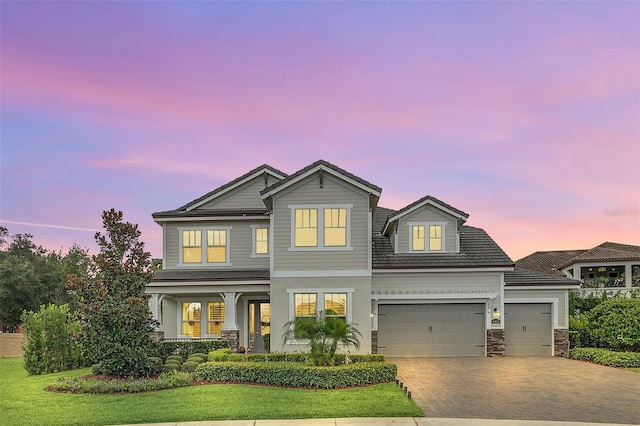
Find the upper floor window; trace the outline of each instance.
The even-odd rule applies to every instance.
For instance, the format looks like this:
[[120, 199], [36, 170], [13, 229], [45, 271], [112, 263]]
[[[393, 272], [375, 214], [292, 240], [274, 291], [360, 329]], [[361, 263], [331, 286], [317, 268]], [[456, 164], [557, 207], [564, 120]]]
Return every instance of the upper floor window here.
[[445, 252], [444, 237], [445, 226], [444, 223], [409, 223], [409, 252]]
[[350, 213], [353, 205], [348, 205], [311, 205], [289, 206], [292, 211], [292, 238], [290, 250], [307, 249], [326, 250], [345, 249], [350, 250]]
[[184, 230], [182, 233], [182, 259], [183, 263], [202, 263], [202, 237], [201, 239], [202, 232], [199, 230]]
[[[227, 266], [231, 265], [229, 257], [229, 235], [231, 227], [206, 227], [200, 228], [179, 229], [181, 253], [180, 264], [184, 265], [211, 264], [209, 265]], [[207, 250], [202, 250], [204, 245]]]
[[253, 248], [252, 255], [258, 256], [263, 255], [268, 255], [269, 251], [269, 228], [265, 226], [252, 225], [253, 243]]

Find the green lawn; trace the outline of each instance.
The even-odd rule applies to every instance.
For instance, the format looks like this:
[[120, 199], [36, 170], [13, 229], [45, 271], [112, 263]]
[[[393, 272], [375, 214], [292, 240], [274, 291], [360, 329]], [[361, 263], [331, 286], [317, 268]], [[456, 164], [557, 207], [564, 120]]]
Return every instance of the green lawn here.
[[418, 417], [423, 415], [415, 403], [407, 398], [399, 388], [391, 383], [353, 389], [337, 390], [307, 390], [245, 385], [213, 385], [197, 386], [140, 394], [112, 395], [64, 394], [44, 391], [45, 387], [61, 377], [81, 376], [90, 373], [88, 369], [38, 376], [29, 376], [22, 366], [22, 358], [0, 358], [0, 410], [3, 426], [36, 424], [59, 425], [91, 425], [241, 419], [281, 419], [304, 418], [363, 417]]

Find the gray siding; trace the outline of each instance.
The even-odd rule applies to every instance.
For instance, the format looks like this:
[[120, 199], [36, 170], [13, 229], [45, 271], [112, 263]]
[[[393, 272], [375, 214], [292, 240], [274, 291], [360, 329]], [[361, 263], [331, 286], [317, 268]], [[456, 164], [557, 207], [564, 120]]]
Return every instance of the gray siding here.
[[[401, 218], [397, 226], [398, 238], [398, 246], [395, 250], [399, 253], [407, 253], [410, 249], [410, 234], [411, 230], [407, 223], [411, 222], [440, 222], [445, 223], [444, 232], [444, 250], [454, 254], [457, 250], [456, 244], [457, 222], [455, 218], [430, 206], [425, 206]], [[425, 230], [426, 243], [428, 248], [428, 230]]]
[[500, 291], [501, 272], [488, 272], [484, 273], [480, 272], [466, 273], [462, 272], [452, 273], [435, 273], [431, 272], [417, 273], [410, 272], [398, 273], [387, 273], [381, 274], [374, 271], [372, 278], [372, 290], [398, 290], [405, 289], [418, 290], [422, 289], [426, 290], [443, 289], [474, 289], [491, 290]]
[[504, 303], [512, 303], [512, 299], [527, 299], [527, 303], [549, 303], [548, 300], [537, 301], [536, 299], [558, 299], [557, 307], [558, 311], [557, 315], [558, 321], [557, 328], [568, 328], [568, 314], [566, 300], [567, 290], [557, 290], [553, 289], [545, 290], [527, 290], [505, 289]]
[[[338, 182], [325, 174], [322, 188], [320, 188], [318, 175], [314, 175], [290, 189], [274, 196], [274, 229], [272, 233], [275, 237], [274, 242], [274, 271], [323, 270], [369, 270], [368, 254], [370, 250], [368, 220], [369, 215], [368, 206], [368, 195], [357, 189]], [[328, 250], [290, 251], [292, 230], [290, 205], [299, 205], [301, 204], [352, 204], [351, 212], [350, 233], [352, 250]]]
[[[231, 191], [216, 198], [200, 207], [202, 209], [264, 209], [266, 208], [261, 198], [260, 193], [265, 187], [264, 177], [260, 176]], [[275, 183], [277, 179], [269, 175], [269, 185]]]
[[[258, 224], [269, 225], [268, 220], [260, 221], [244, 221], [214, 221], [192, 222], [171, 222], [166, 224], [166, 233], [165, 237], [167, 250], [165, 257], [166, 269], [174, 269], [179, 268], [179, 253], [180, 249], [178, 228], [228, 226], [232, 228], [229, 235], [230, 241], [230, 259], [232, 266], [222, 266], [204, 265], [200, 267], [211, 268], [226, 269], [230, 268], [239, 269], [269, 268], [269, 257], [252, 258], [252, 234], [251, 225]], [[184, 268], [196, 268], [197, 266], [190, 266]]]

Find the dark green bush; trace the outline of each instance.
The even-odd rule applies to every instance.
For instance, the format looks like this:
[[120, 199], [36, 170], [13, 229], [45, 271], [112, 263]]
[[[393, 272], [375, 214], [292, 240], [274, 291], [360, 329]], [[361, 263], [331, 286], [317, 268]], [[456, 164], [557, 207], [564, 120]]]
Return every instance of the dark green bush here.
[[640, 353], [634, 352], [616, 352], [605, 349], [593, 348], [575, 348], [570, 350], [570, 358], [592, 362], [597, 364], [615, 367], [634, 368], [640, 368]]
[[163, 363], [161, 358], [157, 357], [149, 357], [150, 361], [153, 363], [154, 369], [153, 374], [157, 374], [161, 372], [162, 371]]
[[175, 361], [179, 363], [182, 363], [184, 360], [182, 356], [180, 355], [171, 355], [166, 358], [167, 362], [171, 361]]
[[204, 362], [205, 359], [200, 357], [192, 356], [191, 356], [186, 360], [188, 361], [195, 362], [199, 364], [203, 362]]
[[133, 380], [112, 380], [106, 381], [95, 379], [96, 378], [86, 380], [81, 378], [62, 378], [47, 388], [47, 390], [61, 392], [101, 394], [126, 393], [135, 393], [149, 391], [154, 391], [172, 388], [191, 386], [192, 380], [191, 374], [173, 371], [161, 374], [158, 378], [144, 378]]
[[199, 353], [203, 354], [207, 354], [211, 351], [221, 348], [230, 348], [229, 341], [225, 340], [207, 340], [203, 341], [199, 340], [189, 340], [187, 341], [160, 341], [155, 344], [155, 355], [163, 359], [167, 359], [168, 356], [176, 354], [181, 356], [181, 359], [185, 359], [191, 354]]
[[102, 375], [103, 373], [102, 367], [101, 364], [97, 363], [99, 364], [93, 364], [91, 370], [92, 370], [92, 374], [97, 375]]
[[167, 363], [163, 365], [162, 370], [165, 373], [175, 371], [180, 369], [180, 364], [174, 363]]
[[192, 361], [185, 361], [181, 366], [181, 371], [190, 373], [195, 371], [197, 366], [199, 365], [199, 363]]
[[204, 359], [202, 360], [207, 360], [208, 356], [207, 354], [203, 353], [193, 353], [189, 355], [189, 358], [194, 357], [198, 357]]
[[324, 366], [313, 366], [290, 362], [228, 362], [224, 363], [214, 362], [209, 362], [198, 365], [193, 376], [198, 380], [204, 380], [214, 382], [254, 383], [270, 385], [297, 387], [322, 388], [327, 389], [387, 382], [395, 380], [397, 368], [393, 363], [379, 362], [365, 362], [328, 367]]
[[588, 315], [589, 326], [589, 330], [592, 335], [599, 340], [601, 346], [605, 346], [617, 351], [623, 351], [640, 352], [640, 298], [612, 298], [603, 302], [591, 310]]
[[207, 358], [208, 361], [213, 362], [225, 362], [232, 361], [239, 362], [245, 360], [245, 354], [232, 354], [230, 348], [221, 348], [210, 352]]

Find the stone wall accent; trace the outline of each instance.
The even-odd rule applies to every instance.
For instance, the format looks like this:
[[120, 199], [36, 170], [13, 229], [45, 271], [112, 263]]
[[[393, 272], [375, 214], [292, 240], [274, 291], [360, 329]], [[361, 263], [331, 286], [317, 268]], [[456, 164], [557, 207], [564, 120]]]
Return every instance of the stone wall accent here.
[[486, 353], [487, 357], [504, 356], [506, 351], [505, 342], [505, 329], [487, 329], [486, 340], [487, 349]]
[[569, 329], [554, 329], [554, 356], [563, 357], [567, 358], [569, 355]]
[[165, 332], [161, 330], [156, 330], [151, 334], [151, 338], [153, 342], [158, 342], [163, 340], [165, 335]]
[[6, 333], [0, 332], [0, 358], [9, 357], [19, 357], [23, 355], [23, 352], [21, 346], [24, 335], [21, 333]]
[[238, 352], [239, 344], [239, 330], [222, 330], [222, 339], [227, 340], [228, 340], [230, 345], [231, 351], [232, 353], [236, 353]]
[[371, 333], [371, 353], [374, 354], [378, 354], [378, 331], [376, 330], [372, 330]]

